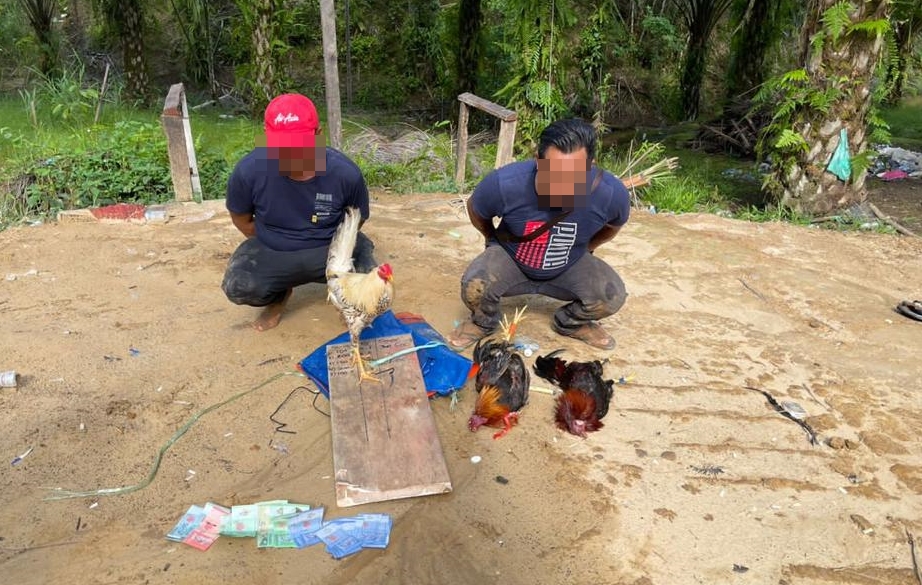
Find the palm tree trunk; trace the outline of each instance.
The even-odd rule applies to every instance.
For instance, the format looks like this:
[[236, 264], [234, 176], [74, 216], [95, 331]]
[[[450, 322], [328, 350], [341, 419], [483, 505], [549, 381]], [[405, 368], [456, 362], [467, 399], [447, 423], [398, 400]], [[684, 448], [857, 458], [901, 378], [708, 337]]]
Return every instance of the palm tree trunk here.
[[[847, 32], [836, 42], [827, 35], [819, 51], [805, 41], [802, 57], [812, 88], [818, 92], [833, 91], [839, 96], [825, 114], [817, 112], [796, 123], [793, 130], [805, 138], [808, 149], [787, 169], [777, 171], [775, 177], [783, 188], [780, 205], [811, 214], [821, 214], [864, 201], [866, 194], [864, 190], [865, 173], [853, 174], [853, 180], [843, 182], [825, 169], [839, 144], [841, 128], [847, 131], [849, 149], [852, 157], [866, 150], [868, 117], [872, 101], [872, 84], [884, 43], [884, 35], [860, 31]], [[889, 18], [890, 0], [864, 0], [854, 4], [855, 9], [850, 15], [851, 22], [856, 23]], [[815, 38], [823, 29], [822, 15], [840, 0], [811, 0], [803, 31], [803, 39]]]
[[256, 70], [256, 84], [259, 94], [257, 101], [262, 103], [257, 106], [264, 106], [276, 95], [275, 65], [272, 51], [274, 4], [274, 0], [258, 0], [255, 4], [255, 20], [253, 33], [254, 63]]
[[718, 22], [729, 7], [733, 0], [672, 0], [679, 11], [688, 29], [688, 38], [680, 83], [680, 89], [682, 93], [682, 105], [685, 118], [691, 120], [698, 116], [700, 103], [701, 89], [706, 71], [709, 38]]
[[50, 74], [57, 68], [58, 60], [58, 40], [54, 30], [54, 18], [57, 11], [55, 0], [18, 0], [24, 10], [35, 35], [36, 43], [39, 49], [39, 70], [46, 75]]
[[740, 23], [739, 29], [732, 39], [730, 59], [726, 90], [728, 103], [738, 101], [746, 94], [762, 84], [766, 78], [765, 57], [779, 37], [782, 28], [781, 17], [781, 10], [784, 0], [737, 0], [734, 10]]
[[481, 0], [461, 0], [459, 10], [459, 38], [457, 70], [457, 94], [467, 92], [476, 93], [477, 87], [477, 75], [480, 56], [480, 32], [482, 20]]
[[120, 0], [119, 7], [122, 17], [121, 40], [125, 72], [126, 94], [131, 99], [144, 101], [148, 98], [149, 84], [144, 51], [143, 20], [141, 0]]

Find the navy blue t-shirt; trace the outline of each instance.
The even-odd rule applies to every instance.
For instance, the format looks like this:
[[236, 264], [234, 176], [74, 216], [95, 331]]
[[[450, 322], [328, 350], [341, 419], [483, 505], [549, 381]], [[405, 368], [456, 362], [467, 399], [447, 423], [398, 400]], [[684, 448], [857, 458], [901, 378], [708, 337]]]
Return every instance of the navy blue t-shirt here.
[[337, 150], [326, 147], [326, 172], [307, 181], [297, 181], [279, 173], [277, 160], [268, 158], [266, 148], [256, 148], [238, 162], [228, 182], [226, 206], [230, 212], [255, 215], [256, 237], [267, 247], [279, 251], [290, 251], [327, 246], [343, 218], [344, 208], [351, 206], [359, 208], [363, 219], [369, 218], [369, 198], [366, 184], [359, 168], [345, 155]]
[[[623, 184], [611, 174], [595, 168], [587, 184], [591, 184], [597, 172], [603, 172], [602, 178], [584, 206], [575, 208], [570, 214], [545, 233], [528, 242], [498, 242], [509, 254], [524, 273], [531, 278], [541, 280], [551, 279], [561, 274], [585, 254], [591, 238], [606, 225], [621, 226], [628, 221], [630, 210], [630, 196]], [[507, 165], [487, 175], [475, 189], [471, 199], [473, 211], [483, 218], [501, 217], [498, 230], [504, 230], [516, 236], [527, 235], [561, 214], [561, 208], [540, 208], [535, 183], [537, 165], [535, 159]]]

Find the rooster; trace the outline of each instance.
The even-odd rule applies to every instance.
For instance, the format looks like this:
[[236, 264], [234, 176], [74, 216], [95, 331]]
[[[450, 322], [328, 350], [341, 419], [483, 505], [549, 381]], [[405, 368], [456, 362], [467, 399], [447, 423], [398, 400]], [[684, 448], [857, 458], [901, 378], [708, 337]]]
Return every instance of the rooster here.
[[530, 375], [521, 356], [515, 351], [511, 342], [518, 324], [523, 318], [524, 308], [517, 311], [511, 323], [504, 318], [502, 340], [496, 341], [478, 342], [473, 353], [473, 363], [469, 377], [475, 379], [475, 388], [478, 393], [474, 411], [469, 420], [469, 429], [474, 432], [482, 426], [488, 426], [502, 429], [493, 435], [494, 440], [508, 433], [518, 420], [519, 412], [527, 403], [530, 381]]
[[557, 427], [585, 439], [588, 432], [597, 431], [604, 426], [601, 420], [608, 412], [613, 393], [614, 380], [603, 380], [603, 371], [601, 362], [568, 362], [555, 356], [564, 350], [557, 350], [545, 356], [536, 357], [534, 368], [537, 375], [552, 382], [564, 391], [556, 398], [555, 422]]
[[328, 299], [340, 312], [347, 326], [360, 380], [379, 380], [369, 373], [360, 353], [359, 337], [363, 329], [373, 322], [375, 318], [390, 308], [394, 296], [393, 273], [389, 264], [381, 264], [367, 274], [354, 272], [352, 257], [362, 216], [357, 208], [350, 207], [345, 210], [343, 221], [338, 227], [330, 245], [326, 269], [326, 276], [328, 291]]

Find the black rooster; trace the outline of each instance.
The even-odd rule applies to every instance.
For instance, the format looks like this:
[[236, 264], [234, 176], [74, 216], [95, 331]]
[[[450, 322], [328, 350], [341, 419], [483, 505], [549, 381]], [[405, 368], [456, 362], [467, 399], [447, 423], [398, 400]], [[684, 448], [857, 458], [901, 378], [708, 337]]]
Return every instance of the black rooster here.
[[602, 365], [600, 361], [584, 362], [568, 362], [556, 356], [563, 350], [557, 350], [545, 356], [537, 356], [534, 368], [537, 375], [555, 384], [563, 391], [557, 398], [555, 414], [555, 422], [558, 427], [572, 434], [585, 438], [588, 432], [597, 431], [604, 426], [601, 420], [608, 412], [613, 393], [614, 380], [604, 380]]

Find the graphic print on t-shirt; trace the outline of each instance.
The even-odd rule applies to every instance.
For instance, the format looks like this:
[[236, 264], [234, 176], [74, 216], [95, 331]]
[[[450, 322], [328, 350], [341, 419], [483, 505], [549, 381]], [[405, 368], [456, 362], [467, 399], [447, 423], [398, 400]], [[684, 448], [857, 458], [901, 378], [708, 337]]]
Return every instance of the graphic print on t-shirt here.
[[333, 194], [320, 193], [318, 192], [315, 198], [315, 212], [312, 218], [312, 223], [316, 223], [331, 215], [333, 208]]
[[[516, 251], [516, 261], [522, 265], [534, 269], [551, 270], [562, 267], [567, 264], [572, 247], [576, 241], [577, 233], [577, 224], [572, 222], [560, 222], [545, 233], [531, 241], [520, 243]], [[523, 236], [530, 234], [546, 223], [542, 221], [528, 221], [525, 226]]]

